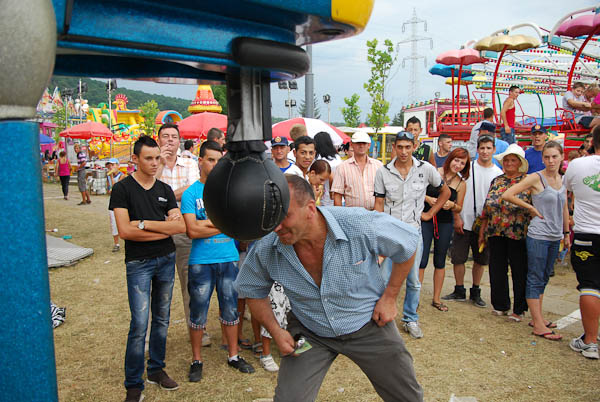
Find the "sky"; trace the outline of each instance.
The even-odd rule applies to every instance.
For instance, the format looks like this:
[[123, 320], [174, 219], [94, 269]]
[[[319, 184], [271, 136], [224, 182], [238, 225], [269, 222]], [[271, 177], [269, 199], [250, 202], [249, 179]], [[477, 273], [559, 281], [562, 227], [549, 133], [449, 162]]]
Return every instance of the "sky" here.
[[[366, 41], [377, 38], [380, 43], [389, 38], [394, 44], [411, 37], [411, 26], [407, 24], [403, 33], [403, 23], [411, 19], [414, 8], [418, 18], [427, 21], [427, 31], [424, 31], [424, 24], [418, 24], [416, 35], [433, 39], [433, 49], [428, 40], [417, 42], [417, 53], [426, 57], [426, 67], [421, 59], [417, 64], [418, 100], [433, 99], [435, 92], [440, 92], [442, 97], [451, 97], [451, 87], [444, 83], [445, 78], [429, 75], [428, 70], [434, 64], [437, 55], [448, 50], [457, 49], [469, 40], [477, 40], [499, 29], [525, 22], [533, 22], [549, 31], [559, 19], [570, 12], [594, 5], [595, 1], [587, 0], [554, 1], [544, 0], [464, 1], [429, 0], [376, 0], [367, 28], [355, 37], [313, 45], [313, 61], [314, 87], [323, 120], [327, 120], [327, 108], [322, 100], [325, 93], [331, 96], [330, 110], [332, 122], [342, 122], [343, 118], [340, 109], [345, 106], [344, 98], [356, 93], [360, 96], [361, 119], [365, 120], [370, 104], [370, 99], [363, 86], [370, 76], [370, 69], [367, 59]], [[411, 43], [400, 44], [398, 60], [392, 70], [385, 97], [390, 101], [390, 119], [405, 105], [409, 103], [408, 94], [411, 61], [406, 61], [403, 69], [402, 60], [411, 54]], [[119, 80], [119, 86], [193, 100], [195, 93], [196, 85], [159, 84], [139, 81]], [[288, 110], [284, 105], [288, 91], [278, 89], [276, 84], [271, 85], [273, 115], [277, 117], [288, 117]], [[525, 94], [518, 98], [526, 114], [541, 116], [540, 107], [536, 95]], [[542, 95], [546, 117], [554, 116], [554, 97]], [[291, 93], [299, 106], [304, 97], [304, 77], [297, 80], [299, 89]], [[533, 31], [525, 28], [514, 32], [533, 35]]]

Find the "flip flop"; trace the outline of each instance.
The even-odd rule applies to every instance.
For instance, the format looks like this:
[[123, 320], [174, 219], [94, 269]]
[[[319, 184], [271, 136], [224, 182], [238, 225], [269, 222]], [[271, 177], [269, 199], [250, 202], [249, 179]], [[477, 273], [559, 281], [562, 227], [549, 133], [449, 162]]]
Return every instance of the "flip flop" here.
[[445, 312], [449, 311], [448, 310], [448, 307], [444, 304], [440, 302], [441, 303], [434, 302], [433, 301], [431, 305], [440, 311]]
[[252, 344], [249, 339], [242, 339], [238, 340], [238, 345], [239, 345], [241, 349], [243, 349], [247, 350], [252, 349]]
[[[560, 334], [556, 334], [554, 331], [550, 331], [542, 334], [537, 334], [533, 332], [531, 333], [535, 336], [541, 337], [548, 340], [554, 341], [558, 341], [562, 340], [562, 336]], [[549, 337], [552, 336], [554, 335], [557, 337]]]
[[[548, 324], [546, 324], [547, 329], [548, 328], [553, 328], [551, 329], [557, 328], [557, 324], [551, 321], [548, 321]], [[534, 327], [533, 323], [531, 322], [530, 321], [528, 325], [531, 327]]]

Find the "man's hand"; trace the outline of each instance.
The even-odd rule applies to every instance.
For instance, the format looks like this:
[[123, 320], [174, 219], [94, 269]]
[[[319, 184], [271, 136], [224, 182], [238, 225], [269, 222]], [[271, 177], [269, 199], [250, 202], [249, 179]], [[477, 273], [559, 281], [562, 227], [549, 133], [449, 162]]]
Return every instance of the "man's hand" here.
[[424, 221], [430, 221], [433, 217], [433, 216], [429, 211], [427, 212], [422, 212], [421, 216], [421, 220]]
[[166, 217], [166, 221], [173, 221], [181, 219], [182, 217], [181, 213], [175, 213]]
[[377, 325], [381, 327], [394, 320], [397, 314], [397, 306], [396, 299], [392, 297], [388, 296], [384, 293], [377, 303], [373, 312], [372, 318], [376, 323]]
[[295, 349], [295, 342], [292, 336], [287, 330], [281, 329], [281, 330], [271, 334], [277, 345], [280, 352], [281, 356], [285, 356], [289, 355], [298, 356], [294, 353]]
[[163, 147], [161, 148], [160, 157], [160, 163], [164, 166], [166, 166], [167, 162], [167, 158], [171, 157], [173, 155], [173, 151], [168, 148], [170, 147]]
[[459, 214], [454, 214], [454, 222], [453, 226], [456, 233], [463, 235], [464, 235], [463, 227], [464, 223], [462, 219]]
[[511, 127], [507, 124], [505, 124], [504, 127], [506, 133], [510, 133], [511, 131]]

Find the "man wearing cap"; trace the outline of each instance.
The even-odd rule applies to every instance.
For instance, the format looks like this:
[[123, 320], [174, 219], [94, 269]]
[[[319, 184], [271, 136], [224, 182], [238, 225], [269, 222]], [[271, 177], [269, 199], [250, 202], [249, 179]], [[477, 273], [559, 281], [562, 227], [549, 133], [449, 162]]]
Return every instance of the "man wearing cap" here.
[[528, 174], [543, 170], [545, 167], [542, 157], [542, 151], [545, 144], [547, 140], [547, 130], [543, 127], [536, 123], [531, 130], [531, 134], [532, 146], [525, 151], [525, 157], [529, 164]]
[[492, 108], [485, 108], [483, 111], [484, 120], [480, 121], [473, 126], [471, 133], [470, 138], [465, 148], [469, 151], [470, 158], [472, 159], [476, 158], [477, 152], [477, 141], [479, 137], [481, 125], [485, 122], [488, 122], [493, 124], [494, 112]]
[[[437, 169], [428, 162], [417, 160], [413, 155], [416, 145], [413, 134], [409, 132], [401, 132], [396, 137], [394, 144], [396, 156], [393, 160], [376, 172], [374, 188], [375, 204], [375, 211], [384, 212], [421, 231], [421, 220], [428, 221], [439, 211], [450, 196], [450, 190], [443, 182], [442, 178]], [[417, 339], [424, 336], [419, 326], [417, 308], [419, 304], [420, 292], [419, 271], [420, 259], [415, 259], [407, 279], [403, 314], [404, 330]], [[425, 196], [428, 185], [441, 189], [440, 194], [435, 203], [428, 212], [423, 213]], [[391, 260], [386, 259], [384, 265], [387, 277], [391, 271]], [[419, 244], [417, 250], [417, 255], [421, 255], [422, 245], [422, 237], [419, 237]]]
[[284, 174], [293, 164], [288, 160], [287, 156], [289, 151], [289, 143], [287, 138], [278, 136], [271, 140], [271, 152], [272, 158], [275, 163]]
[[376, 171], [384, 165], [381, 162], [368, 156], [368, 152], [371, 142], [370, 136], [366, 132], [358, 131], [353, 134], [351, 144], [354, 154], [354, 156], [348, 159], [338, 166], [334, 174], [333, 183], [330, 191], [334, 194], [334, 206], [342, 206], [342, 197], [345, 201], [345, 206], [350, 207], [362, 207], [368, 210], [373, 210], [375, 205], [374, 184]]

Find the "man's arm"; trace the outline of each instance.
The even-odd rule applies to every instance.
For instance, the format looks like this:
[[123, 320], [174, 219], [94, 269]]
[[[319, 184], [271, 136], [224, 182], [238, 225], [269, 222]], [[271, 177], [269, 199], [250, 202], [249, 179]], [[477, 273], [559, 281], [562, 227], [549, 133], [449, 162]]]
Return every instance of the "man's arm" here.
[[401, 263], [393, 263], [391, 276], [387, 286], [378, 302], [377, 302], [373, 312], [372, 318], [380, 327], [395, 319], [397, 312], [397, 298], [402, 285], [409, 273], [414, 263], [414, 260], [416, 256], [416, 250], [409, 259]]
[[432, 147], [430, 147], [429, 158], [428, 162], [433, 166], [436, 167], [435, 157], [434, 156], [434, 152]]
[[[186, 231], [185, 223], [178, 208], [174, 208], [169, 210], [167, 220], [163, 221], [144, 220], [145, 231], [154, 232], [164, 234], [168, 236], [180, 233], [185, 233]], [[130, 225], [137, 227], [140, 221], [136, 220], [130, 222]]]
[[197, 220], [194, 213], [185, 213], [183, 216], [186, 226], [186, 232], [188, 237], [192, 239], [203, 238], [208, 238], [221, 233], [212, 223], [209, 219], [203, 220]]
[[178, 188], [177, 190], [174, 190], [174, 194], [177, 201], [181, 201], [182, 194], [191, 186], [189, 185]]
[[333, 194], [332, 192], [334, 199], [334, 206], [342, 206], [342, 195], [336, 192], [334, 192]]
[[130, 219], [128, 210], [124, 208], [114, 208], [115, 219], [120, 237], [126, 240], [129, 240], [145, 242], [166, 239], [170, 235], [138, 229], [137, 225], [132, 225]]
[[513, 99], [507, 98], [504, 103], [501, 110], [501, 119], [503, 123], [506, 132], [510, 132], [510, 127], [507, 120], [506, 115], [507, 111], [513, 107], [514, 103]]
[[343, 169], [343, 164], [338, 166], [333, 176], [333, 184], [330, 189], [330, 193], [333, 193], [334, 206], [342, 206], [342, 200], [345, 184], [344, 177], [342, 173]]
[[422, 213], [421, 219], [427, 221], [432, 219], [435, 214], [442, 208], [444, 204], [449, 198], [451, 194], [450, 190], [446, 184], [442, 184], [442, 187], [439, 195], [435, 203], [431, 207], [431, 209], [427, 212]]
[[377, 197], [376, 195], [375, 200], [374, 210], [380, 212], [384, 212], [384, 200], [386, 200], [382, 197]]
[[294, 339], [288, 331], [280, 327], [273, 313], [269, 297], [260, 299], [248, 298], [246, 299], [253, 318], [257, 319], [261, 324], [271, 335], [276, 342], [282, 356], [290, 355], [294, 352], [295, 346]]

